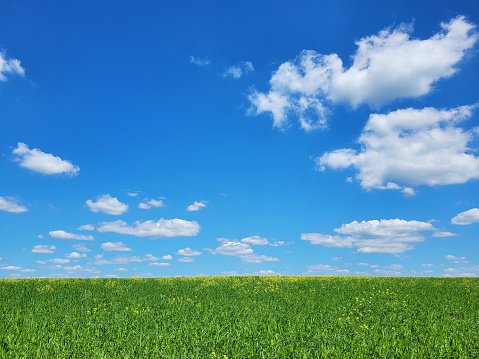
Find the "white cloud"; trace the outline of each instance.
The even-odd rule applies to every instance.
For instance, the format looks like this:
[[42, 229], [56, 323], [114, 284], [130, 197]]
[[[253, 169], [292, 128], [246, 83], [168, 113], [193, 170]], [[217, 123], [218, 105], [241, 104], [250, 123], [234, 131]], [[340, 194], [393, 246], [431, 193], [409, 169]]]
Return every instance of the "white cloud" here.
[[202, 254], [202, 253], [196, 250], [192, 250], [191, 248], [187, 247], [186, 248], [178, 250], [178, 252], [174, 254], [184, 256], [197, 256]]
[[471, 117], [474, 106], [463, 106], [454, 109], [446, 110], [438, 110], [433, 108], [415, 109], [410, 108], [398, 110], [387, 114], [372, 114], [369, 119], [358, 141], [361, 147], [360, 151], [345, 148], [326, 153], [316, 160], [319, 169], [324, 171], [326, 167], [337, 169], [353, 166], [360, 172], [356, 176], [363, 188], [396, 189], [402, 188], [406, 194], [414, 194], [403, 185], [426, 185], [430, 186], [456, 184], [464, 183], [472, 179], [479, 178], [479, 158], [473, 155], [467, 144], [472, 141], [475, 135], [475, 131], [465, 131], [457, 126], [458, 123]]
[[163, 260], [171, 260], [174, 258], [170, 255], [165, 255], [161, 257]]
[[259, 255], [255, 253], [248, 243], [243, 243], [235, 240], [231, 240], [224, 238], [217, 239], [222, 243], [215, 250], [207, 249], [213, 254], [218, 254], [222, 255], [235, 256], [241, 258], [243, 262], [256, 263], [260, 263], [266, 261], [278, 261], [280, 259], [269, 256], [263, 255]]
[[335, 257], [330, 259], [333, 261], [343, 261], [343, 257]]
[[53, 245], [34, 245], [32, 250], [30, 251], [33, 253], [42, 253], [49, 254], [54, 253], [54, 252], [56, 249], [57, 248]]
[[223, 77], [232, 77], [236, 79], [237, 79], [243, 76], [243, 74], [253, 71], [254, 71], [254, 67], [250, 61], [244, 61], [239, 64], [230, 66], [223, 75]]
[[140, 193], [138, 192], [127, 192], [127, 195], [131, 197], [135, 197]]
[[206, 201], [202, 201], [198, 202], [196, 200], [191, 206], [190, 204], [187, 208], [187, 211], [197, 211], [201, 209], [206, 207]]
[[125, 268], [119, 268], [114, 270], [118, 271], [127, 271], [127, 269]]
[[25, 70], [21, 65], [21, 64], [20, 60], [16, 59], [7, 59], [5, 52], [1, 51], [0, 54], [0, 81], [7, 81], [5, 74], [15, 74], [19, 75], [23, 77], [25, 74]]
[[132, 251], [132, 249], [127, 247], [126, 248], [126, 244], [122, 242], [106, 242], [101, 244], [101, 248], [106, 251]]
[[82, 266], [78, 265], [74, 265], [76, 266], [68, 266], [63, 268], [64, 270], [71, 271], [77, 271], [84, 270]]
[[421, 264], [421, 266], [426, 267], [434, 267], [434, 265], [432, 264]]
[[340, 248], [357, 248], [358, 253], [381, 253], [398, 254], [415, 248], [409, 243], [421, 242], [426, 239], [418, 232], [434, 230], [433, 224], [413, 220], [409, 221], [398, 219], [392, 219], [388, 220], [383, 219], [358, 222], [354, 221], [348, 224], [344, 224], [339, 228], [333, 230], [341, 235], [334, 236], [317, 233], [303, 233], [300, 239], [308, 241], [312, 244]]
[[0, 210], [13, 213], [20, 213], [28, 211], [28, 208], [22, 205], [18, 204], [18, 202], [16, 199], [9, 197], [0, 197]]
[[85, 235], [75, 234], [63, 231], [64, 230], [56, 230], [54, 231], [50, 231], [49, 234], [52, 238], [61, 239], [66, 239], [85, 240], [94, 240], [94, 237], [91, 235]]
[[164, 267], [172, 265], [170, 263], [154, 262], [152, 262], [147, 265], [149, 266], [160, 266]]
[[140, 203], [138, 206], [140, 209], [149, 209], [153, 207], [157, 208], [160, 207], [164, 207], [165, 205], [163, 201], [162, 200], [158, 200], [152, 199], [148, 201], [146, 199], [145, 202]]
[[478, 223], [479, 221], [479, 209], [477, 208], [472, 208], [472, 209], [459, 213], [458, 215], [451, 219], [451, 223], [453, 224], [460, 225], [468, 225], [474, 223]]
[[314, 274], [318, 273], [328, 275], [346, 275], [351, 273], [350, 270], [346, 269], [342, 269], [336, 266], [327, 265], [323, 264], [319, 264], [317, 265], [309, 265], [307, 266], [308, 270], [307, 273], [310, 274]]
[[25, 272], [30, 273], [36, 272], [36, 270], [34, 269], [22, 269], [21, 272]]
[[21, 267], [10, 265], [8, 266], [0, 266], [0, 269], [3, 270], [17, 270], [21, 269]]
[[84, 252], [91, 252], [91, 249], [87, 247], [84, 243], [79, 243], [81, 244], [77, 244], [73, 245], [73, 248], [77, 250], [77, 251]]
[[70, 263], [70, 259], [56, 258], [54, 259], [47, 260], [44, 262], [51, 262], [57, 264], [65, 264]]
[[186, 263], [192, 262], [196, 261], [192, 258], [188, 257], [183, 257], [176, 260], [179, 262], [184, 262]]
[[457, 236], [459, 235], [451, 232], [445, 231], [436, 231], [430, 236], [439, 238], [444, 237], [448, 237]]
[[[409, 34], [412, 30], [412, 26], [401, 25], [395, 29], [388, 28], [375, 35], [365, 37], [356, 42], [357, 52], [352, 56], [353, 64], [349, 69], [344, 69], [342, 61], [337, 54], [323, 55], [311, 50], [304, 50], [296, 60], [282, 63], [270, 79], [270, 89], [267, 94], [253, 91], [249, 98], [252, 104], [251, 112], [258, 114], [265, 112], [271, 112], [273, 116], [273, 126], [281, 128], [288, 124], [287, 115], [291, 114], [315, 128], [325, 127], [327, 121], [323, 110], [316, 111], [315, 107], [324, 108], [325, 101], [336, 103], [347, 103], [354, 107], [365, 104], [377, 107], [400, 98], [412, 98], [428, 94], [438, 80], [449, 77], [457, 71], [456, 65], [463, 59], [467, 51], [472, 48], [478, 38], [474, 25], [466, 21], [464, 17], [460, 16], [447, 23], [441, 24], [443, 31], [426, 40], [411, 39]], [[308, 114], [305, 119], [303, 106], [300, 101], [312, 104], [307, 106]], [[303, 130], [311, 129], [302, 124]]]
[[72, 252], [65, 255], [66, 258], [74, 259], [77, 259], [87, 257], [87, 255], [83, 253], [84, 254], [81, 254], [77, 252]]
[[27, 168], [33, 171], [48, 175], [53, 174], [66, 174], [72, 176], [78, 175], [80, 168], [74, 165], [69, 161], [63, 160], [59, 157], [48, 153], [45, 153], [38, 149], [34, 149], [30, 150], [26, 144], [19, 142], [17, 148], [14, 149], [12, 153], [17, 156], [15, 160], [23, 167]]
[[458, 257], [451, 255], [447, 255], [444, 257], [448, 260], [464, 260], [467, 258], [465, 257]]
[[255, 235], [256, 236], [253, 236], [241, 239], [241, 242], [246, 243], [253, 245], [270, 245], [269, 241], [265, 238]]
[[112, 232], [122, 234], [133, 235], [139, 237], [168, 237], [191, 236], [195, 236], [199, 233], [200, 225], [195, 221], [188, 221], [180, 219], [173, 219], [169, 220], [161, 219], [155, 222], [151, 220], [143, 222], [136, 221], [134, 226], [127, 226], [126, 222], [119, 220], [112, 222], [106, 222], [100, 223], [97, 227], [97, 231], [104, 233], [105, 232]]
[[93, 202], [92, 200], [87, 200], [86, 203], [91, 211], [96, 213], [100, 212], [112, 215], [120, 215], [128, 211], [128, 205], [119, 201], [116, 197], [112, 197], [108, 194], [97, 196], [97, 202]]
[[198, 57], [190, 56], [190, 63], [197, 64], [195, 65], [202, 66], [206, 66], [210, 64], [210, 60], [207, 57], [203, 58]]
[[82, 225], [78, 227], [78, 230], [87, 231], [92, 231], [94, 230], [94, 226], [90, 224], [85, 224], [87, 225]]
[[98, 265], [109, 264], [126, 264], [134, 262], [142, 262], [143, 260], [138, 256], [120, 255], [108, 260], [107, 259], [103, 259], [103, 255], [99, 255], [94, 257], [94, 264]]

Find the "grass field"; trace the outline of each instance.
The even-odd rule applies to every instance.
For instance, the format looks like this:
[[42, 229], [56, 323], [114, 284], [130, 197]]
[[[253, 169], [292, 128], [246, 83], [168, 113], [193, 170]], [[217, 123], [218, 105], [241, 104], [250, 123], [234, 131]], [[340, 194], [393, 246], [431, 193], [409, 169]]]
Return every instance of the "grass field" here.
[[479, 358], [479, 278], [280, 277], [247, 277], [207, 277], [138, 279], [0, 279], [0, 358], [324, 358]]

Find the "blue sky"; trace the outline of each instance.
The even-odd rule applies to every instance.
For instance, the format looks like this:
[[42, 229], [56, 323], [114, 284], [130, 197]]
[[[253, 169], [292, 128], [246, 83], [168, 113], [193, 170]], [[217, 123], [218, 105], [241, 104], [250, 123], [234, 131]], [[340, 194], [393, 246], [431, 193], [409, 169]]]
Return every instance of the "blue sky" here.
[[479, 3], [473, 1], [438, 1], [433, 8], [426, 1], [335, 1], [149, 2], [112, 2], [48, 1], [0, 2], [0, 277], [131, 277], [252, 274], [325, 275], [479, 276], [479, 53]]

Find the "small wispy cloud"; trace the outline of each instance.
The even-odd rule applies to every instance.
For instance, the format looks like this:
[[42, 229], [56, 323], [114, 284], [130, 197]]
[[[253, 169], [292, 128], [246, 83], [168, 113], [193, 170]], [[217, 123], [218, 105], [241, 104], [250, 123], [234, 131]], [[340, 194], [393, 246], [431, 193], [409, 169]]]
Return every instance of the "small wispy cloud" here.
[[250, 61], [243, 61], [239, 64], [230, 66], [225, 72], [224, 71], [223, 77], [232, 77], [236, 79], [240, 78], [246, 73], [254, 71], [254, 67]]
[[206, 66], [210, 64], [210, 60], [206, 57], [202, 58], [200, 57], [190, 56], [190, 63], [200, 66]]

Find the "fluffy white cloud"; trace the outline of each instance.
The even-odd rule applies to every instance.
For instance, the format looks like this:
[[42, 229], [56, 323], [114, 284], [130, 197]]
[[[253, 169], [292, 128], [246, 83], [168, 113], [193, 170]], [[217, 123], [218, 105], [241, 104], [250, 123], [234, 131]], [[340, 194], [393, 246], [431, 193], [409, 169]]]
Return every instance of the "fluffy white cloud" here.
[[157, 208], [160, 207], [164, 207], [165, 205], [163, 201], [162, 200], [158, 200], [152, 199], [148, 201], [146, 199], [145, 202], [140, 203], [138, 206], [140, 209], [149, 209], [153, 207]]
[[343, 224], [340, 228], [333, 230], [341, 235], [334, 236], [317, 233], [303, 233], [300, 239], [308, 241], [312, 244], [329, 247], [346, 248], [357, 248], [358, 253], [381, 253], [398, 254], [415, 248], [410, 243], [425, 241], [425, 237], [418, 232], [435, 230], [431, 223], [421, 222], [412, 220], [408, 221], [400, 219], [392, 219], [388, 220], [382, 219], [358, 222], [354, 221], [347, 224]]
[[50, 231], [49, 234], [52, 238], [61, 239], [66, 239], [85, 240], [94, 240], [94, 237], [91, 235], [85, 235], [75, 234], [63, 231], [64, 230], [56, 230], [54, 231]]
[[202, 201], [198, 202], [196, 200], [191, 206], [190, 204], [187, 208], [187, 211], [197, 211], [201, 209], [206, 207], [206, 201]]
[[5, 197], [0, 197], [0, 210], [13, 213], [20, 213], [28, 211], [28, 208], [22, 205], [18, 204], [18, 202], [16, 199], [8, 197], [4, 198]]
[[190, 63], [197, 64], [195, 65], [202, 66], [206, 66], [210, 64], [210, 60], [206, 57], [205, 58], [190, 56]]
[[91, 249], [87, 247], [84, 243], [79, 243], [81, 244], [77, 244], [73, 245], [73, 248], [77, 250], [77, 251], [84, 252], [91, 252]]
[[327, 115], [324, 104], [326, 100], [335, 103], [348, 103], [354, 107], [363, 104], [368, 104], [376, 107], [399, 98], [409, 98], [421, 96], [430, 92], [434, 83], [443, 78], [449, 77], [457, 71], [455, 67], [477, 40], [478, 36], [474, 25], [466, 21], [464, 17], [460, 16], [447, 23], [441, 24], [443, 31], [426, 40], [410, 39], [411, 26], [402, 25], [395, 29], [388, 28], [374, 35], [363, 38], [356, 42], [357, 48], [356, 53], [352, 56], [353, 64], [349, 69], [344, 69], [342, 61], [337, 54], [323, 55], [311, 50], [304, 50], [295, 61], [288, 61], [280, 65], [270, 80], [270, 89], [268, 93], [253, 92], [249, 97], [252, 104], [251, 112], [258, 114], [265, 112], [271, 112], [273, 116], [273, 127], [283, 128], [288, 124], [287, 116], [291, 114], [299, 119], [302, 129], [309, 130], [325, 127]]
[[188, 247], [184, 248], [177, 251], [179, 252], [175, 253], [176, 255], [185, 256], [197, 256], [202, 254], [201, 252], [194, 250]]
[[119, 201], [116, 197], [112, 197], [108, 194], [97, 196], [97, 202], [93, 202], [92, 200], [87, 200], [86, 203], [91, 211], [96, 213], [100, 212], [112, 215], [120, 215], [128, 211], [128, 205]]
[[133, 235], [139, 237], [168, 237], [191, 236], [195, 236], [199, 233], [200, 225], [195, 221], [188, 221], [180, 219], [173, 219], [169, 220], [161, 219], [155, 222], [151, 220], [143, 222], [136, 221], [134, 226], [128, 226], [126, 222], [119, 220], [112, 222], [106, 222], [100, 223], [97, 227], [97, 231], [102, 232], [112, 232], [122, 234]]
[[463, 106], [454, 109], [446, 110], [438, 110], [433, 108], [415, 109], [410, 108], [399, 110], [386, 114], [372, 114], [369, 119], [358, 141], [361, 147], [359, 152], [352, 149], [341, 149], [326, 153], [316, 160], [319, 169], [324, 171], [328, 167], [334, 169], [346, 168], [353, 165], [359, 172], [356, 177], [365, 189], [377, 188], [382, 189], [398, 189], [405, 185], [426, 185], [430, 186], [456, 184], [464, 183], [472, 179], [479, 178], [479, 157], [474, 156], [467, 144], [472, 141], [477, 134], [474, 130], [466, 131], [456, 126], [458, 123], [471, 117], [474, 106]]
[[7, 81], [5, 74], [15, 74], [19, 75], [23, 77], [25, 74], [25, 69], [21, 66], [21, 62], [17, 59], [7, 59], [5, 52], [0, 52], [0, 81]]
[[81, 169], [77, 166], [73, 165], [70, 161], [64, 160], [57, 156], [47, 153], [45, 153], [38, 149], [34, 149], [30, 150], [26, 144], [19, 142], [17, 147], [11, 152], [16, 156], [17, 156], [15, 160], [23, 167], [27, 168], [33, 171], [48, 175], [53, 174], [64, 174], [74, 176], [78, 174]]
[[453, 224], [460, 225], [468, 225], [474, 223], [478, 223], [479, 221], [479, 209], [477, 208], [472, 208], [472, 209], [459, 213], [459, 214], [451, 219], [451, 223]]
[[171, 260], [174, 258], [170, 255], [165, 255], [161, 257], [163, 260]]
[[87, 225], [82, 225], [78, 227], [78, 230], [92, 231], [94, 230], [94, 226], [90, 224], [85, 224]]
[[126, 244], [122, 242], [107, 242], [101, 244], [101, 248], [106, 251], [132, 251], [132, 249], [127, 247], [126, 248]]
[[222, 243], [215, 250], [207, 249], [211, 252], [209, 253], [222, 255], [235, 256], [241, 258], [243, 262], [256, 263], [260, 263], [266, 261], [278, 261], [280, 259], [269, 256], [263, 255], [259, 255], [255, 253], [248, 243], [243, 243], [236, 240], [231, 240], [224, 238], [217, 239]]
[[265, 238], [255, 235], [256, 236], [253, 236], [241, 239], [241, 242], [246, 243], [253, 245], [270, 245], [269, 241]]
[[54, 253], [54, 252], [56, 249], [57, 248], [53, 245], [34, 245], [32, 250], [30, 251], [33, 253], [42, 253], [49, 254]]
[[184, 262], [186, 263], [192, 262], [196, 261], [192, 258], [188, 257], [183, 257], [176, 260], [179, 262]]
[[66, 258], [74, 259], [77, 259], [87, 257], [87, 255], [83, 253], [84, 254], [81, 254], [77, 252], [72, 252], [65, 255]]
[[237, 65], [230, 66], [223, 75], [223, 77], [232, 77], [236, 79], [241, 78], [244, 73], [248, 73], [249, 72], [254, 71], [254, 67], [250, 61], [244, 61]]

